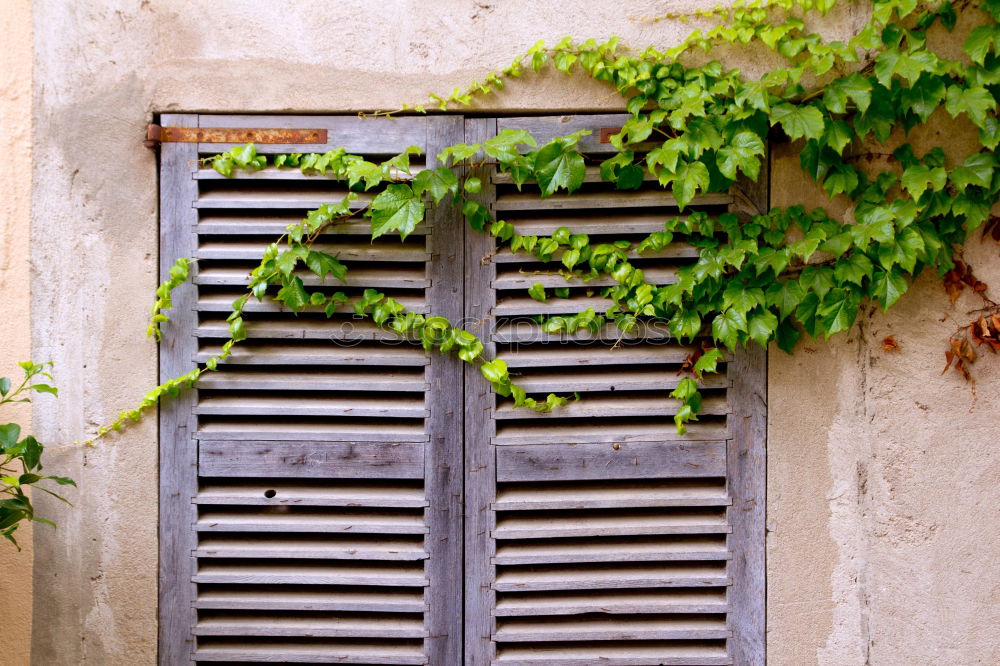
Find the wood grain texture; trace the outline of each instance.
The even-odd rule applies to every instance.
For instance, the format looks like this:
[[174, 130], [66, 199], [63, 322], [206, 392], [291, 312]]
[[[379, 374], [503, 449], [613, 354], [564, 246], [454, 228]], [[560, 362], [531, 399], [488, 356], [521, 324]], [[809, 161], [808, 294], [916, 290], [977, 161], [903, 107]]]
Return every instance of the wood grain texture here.
[[[426, 548], [429, 555], [425, 569], [430, 584], [427, 590], [428, 611], [425, 617], [427, 636], [425, 647], [429, 663], [459, 666], [462, 662], [464, 617], [462, 605], [463, 577], [456, 574], [463, 559], [463, 471], [464, 363], [453, 354], [434, 353], [426, 369], [428, 417], [426, 423], [429, 436], [425, 457], [425, 484], [429, 505], [425, 513], [429, 532], [426, 539]], [[464, 271], [464, 220], [455, 206], [441, 205], [430, 210], [427, 222], [433, 233], [427, 240], [431, 258], [427, 265], [427, 277], [431, 285], [426, 294], [433, 314], [457, 323], [463, 319], [465, 298]], [[426, 150], [429, 168], [438, 167], [434, 157], [446, 147], [464, 141], [464, 120], [456, 115], [427, 118]]]
[[343, 478], [386, 478], [409, 479], [424, 478], [424, 446], [419, 443], [395, 443], [350, 441], [338, 442], [294, 441], [244, 441], [202, 440], [199, 446], [199, 475], [207, 477]]
[[[729, 590], [730, 620], [733, 635], [728, 644], [734, 663], [749, 666], [763, 666], [766, 662], [766, 451], [767, 429], [767, 352], [758, 345], [749, 343], [739, 351], [728, 368], [733, 384], [729, 392], [732, 409], [729, 419], [732, 436], [728, 447], [729, 489], [731, 498], [730, 519], [733, 531], [728, 539], [732, 556], [729, 570], [734, 583]], [[767, 158], [757, 183], [741, 180], [735, 187], [743, 191], [752, 206], [749, 214], [769, 211], [770, 162]]]
[[[195, 441], [192, 435], [196, 425], [192, 409], [196, 399], [196, 391], [187, 391], [161, 405], [159, 416], [160, 453], [159, 525], [160, 551], [159, 572], [158, 657], [160, 666], [181, 666], [192, 663], [194, 640], [191, 632], [196, 619], [193, 607], [196, 591], [192, 580], [196, 567], [194, 556], [196, 537], [193, 527], [196, 517], [196, 507], [192, 502], [197, 490]], [[160, 181], [160, 276], [165, 280], [176, 259], [194, 256], [196, 245], [194, 230], [197, 223], [197, 213], [193, 206], [198, 194], [197, 183], [193, 178], [197, 162], [197, 147], [193, 144], [166, 143], [161, 146]], [[164, 339], [160, 346], [160, 382], [172, 379], [192, 370], [196, 343], [193, 336], [195, 288], [188, 283], [173, 292], [173, 316], [162, 327]], [[164, 115], [161, 122], [175, 126], [198, 127], [198, 117], [193, 115]]]
[[[494, 520], [491, 506], [495, 498], [495, 472], [492, 439], [495, 428], [492, 412], [495, 398], [492, 388], [475, 366], [466, 366], [465, 469], [466, 504], [465, 525], [465, 664], [469, 666], [485, 666], [492, 663], [495, 656], [495, 645], [492, 640], [495, 624], [492, 614], [496, 595], [492, 590], [494, 544], [491, 538]], [[490, 286], [495, 277], [495, 265], [487, 258], [495, 249], [494, 239], [487, 234], [469, 233], [466, 240], [465, 271], [465, 316], [467, 328], [477, 334], [484, 343], [484, 357], [494, 359], [495, 348], [492, 343], [494, 292]], [[497, 119], [468, 119], [465, 123], [466, 143], [482, 142], [496, 135]], [[481, 204], [492, 206], [495, 189], [486, 187], [476, 198]], [[486, 169], [477, 169], [472, 173], [488, 183], [489, 174]]]
[[707, 477], [722, 476], [726, 473], [725, 442], [704, 442], [620, 443], [617, 448], [610, 444], [543, 444], [524, 446], [505, 446], [497, 448], [497, 477], [499, 481], [534, 481], [692, 477]]

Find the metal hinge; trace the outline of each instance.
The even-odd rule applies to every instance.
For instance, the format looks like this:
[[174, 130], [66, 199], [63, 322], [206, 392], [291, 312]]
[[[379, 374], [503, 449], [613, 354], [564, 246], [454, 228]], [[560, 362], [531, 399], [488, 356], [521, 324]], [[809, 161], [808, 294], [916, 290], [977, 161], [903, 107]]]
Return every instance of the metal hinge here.
[[328, 129], [229, 128], [164, 127], [152, 123], [147, 126], [147, 133], [144, 145], [149, 148], [154, 148], [164, 142], [201, 143], [232, 143], [279, 144], [326, 144], [328, 139]]

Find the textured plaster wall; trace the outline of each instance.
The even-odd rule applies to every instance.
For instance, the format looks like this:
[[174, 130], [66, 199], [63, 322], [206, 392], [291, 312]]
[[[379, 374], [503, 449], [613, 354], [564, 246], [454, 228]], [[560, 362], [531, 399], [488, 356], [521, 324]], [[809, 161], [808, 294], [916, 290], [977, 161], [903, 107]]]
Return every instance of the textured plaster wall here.
[[[0, 156], [0, 263], [0, 375], [15, 379], [20, 371], [16, 363], [30, 358], [29, 231], [31, 182], [29, 169], [31, 154], [31, 89], [32, 53], [30, 0], [6, 0], [0, 3], [0, 33], [3, 37], [3, 45], [0, 49]], [[32, 534], [31, 525], [20, 527], [17, 536], [22, 549], [19, 553], [7, 540], [0, 541], [0, 595], [5, 607], [0, 634], [0, 653], [6, 666], [26, 666], [29, 662], [31, 621], [32, 565]], [[31, 416], [30, 404], [6, 405], [0, 411], [0, 423], [17, 422], [28, 432]], [[51, 404], [48, 395], [41, 402]]]
[[[708, 3], [480, 1], [464, 0], [300, 2], [295, 3], [91, 0], [85, 3], [36, 0], [32, 233], [34, 354], [57, 362], [64, 393], [58, 411], [35, 414], [36, 427], [48, 441], [71, 442], [134, 403], [156, 379], [156, 348], [142, 336], [157, 273], [156, 158], [139, 143], [151, 113], [165, 111], [343, 112], [390, 107], [479, 78], [540, 38], [620, 35], [628, 45], [674, 44], [689, 27], [640, 20], [661, 12], [689, 9]], [[809, 343], [794, 358], [772, 353], [770, 364], [769, 518], [769, 662], [782, 665], [987, 664], [1000, 661], [995, 588], [997, 477], [997, 368], [981, 363], [978, 404], [972, 412], [970, 388], [940, 372], [942, 344], [958, 322], [939, 286], [926, 276], [889, 316], [866, 313], [859, 328], [828, 343]], [[153, 418], [145, 423], [92, 449], [68, 449], [53, 457], [50, 466], [80, 480], [82, 489], [72, 510], [41, 502], [60, 522], [59, 532], [36, 535], [34, 665], [153, 664], [156, 638], [156, 436]], [[489, 110], [589, 110], [618, 108], [616, 97], [598, 84], [546, 74], [510, 87], [490, 102]], [[776, 150], [774, 203], [797, 201], [808, 190], [795, 168], [796, 147]], [[983, 267], [983, 277], [1000, 285], [996, 248], [974, 243], [967, 253]], [[860, 9], [842, 10], [824, 28], [833, 39], [859, 23]], [[746, 53], [735, 55], [745, 70], [758, 71], [765, 65]], [[881, 350], [881, 339], [892, 332], [903, 348], [891, 354]], [[950, 144], [954, 124], [943, 117], [939, 130]]]

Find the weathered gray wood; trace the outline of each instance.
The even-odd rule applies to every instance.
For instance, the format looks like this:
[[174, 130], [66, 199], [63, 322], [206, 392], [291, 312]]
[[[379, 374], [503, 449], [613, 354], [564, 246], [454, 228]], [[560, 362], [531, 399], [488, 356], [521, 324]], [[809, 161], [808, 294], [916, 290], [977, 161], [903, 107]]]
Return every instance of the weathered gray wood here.
[[199, 445], [199, 461], [198, 472], [200, 476], [231, 477], [322, 478], [394, 478], [407, 479], [423, 477], [424, 456], [423, 445], [412, 443], [359, 442], [355, 441], [333, 442], [224, 441], [202, 440]]
[[[585, 169], [584, 183], [594, 183], [607, 182], [602, 180], [599, 166], [587, 166]], [[514, 179], [510, 173], [494, 172], [491, 179], [494, 184], [514, 184]], [[647, 182], [656, 181], [657, 177], [646, 171], [643, 172], [643, 180]], [[206, 169], [200, 171], [214, 173], [221, 178], [214, 170]], [[525, 182], [532, 183], [534, 179], [530, 179]], [[501, 118], [500, 122], [504, 122]]]
[[282, 442], [322, 442], [340, 438], [344, 441], [359, 442], [386, 442], [391, 443], [428, 441], [428, 437], [419, 421], [407, 424], [341, 420], [328, 423], [283, 421], [267, 422], [262, 419], [251, 421], [212, 420], [212, 417], [203, 417], [195, 434], [199, 440], [208, 441], [228, 440], [233, 441], [253, 441], [264, 440]]
[[[514, 193], [498, 196], [495, 209], [499, 212], [533, 210], [589, 210], [607, 208], [614, 209], [632, 207], [636, 208], [645, 207], [677, 208], [676, 198], [666, 191], [652, 191], [639, 193], [625, 192], [557, 194], [542, 199], [535, 193]], [[729, 205], [734, 199], [727, 193], [702, 195], [691, 202], [692, 206]]]
[[249, 640], [243, 641], [237, 646], [228, 643], [223, 646], [210, 645], [198, 649], [196, 657], [199, 662], [254, 662], [277, 663], [352, 664], [364, 664], [420, 665], [429, 663], [418, 647], [401, 645], [338, 643], [333, 639], [316, 639], [305, 644], [300, 641], [286, 644]]
[[[195, 306], [196, 310], [203, 312], [231, 312], [233, 300], [243, 294], [242, 290], [234, 289], [226, 293], [216, 293], [200, 296]], [[296, 312], [281, 302], [266, 298], [262, 302], [251, 298], [245, 305], [244, 312], [251, 313], [291, 313]], [[409, 311], [425, 314], [430, 311], [429, 305], [424, 302], [423, 295], [403, 294], [395, 296], [396, 300]], [[325, 307], [308, 305], [297, 312], [304, 313], [322, 313]], [[335, 312], [342, 313], [348, 313], [353, 312], [353, 305], [347, 303], [338, 305]]]
[[332, 534], [321, 540], [303, 539], [281, 533], [280, 538], [267, 539], [264, 534], [245, 535], [209, 534], [202, 535], [195, 556], [202, 558], [265, 558], [410, 561], [427, 559], [427, 554], [419, 541], [408, 538], [392, 537], [377, 532], [376, 541], [359, 537], [351, 531], [345, 539], [336, 539]]
[[209, 532], [299, 533], [401, 534], [425, 534], [427, 529], [419, 515], [413, 511], [401, 510], [391, 513], [385, 510], [377, 512], [369, 510], [353, 511], [334, 511], [318, 508], [304, 508], [291, 512], [274, 513], [256, 512], [248, 513], [232, 507], [208, 507], [201, 510], [196, 526], [196, 530]]
[[[495, 478], [494, 455], [491, 441], [495, 428], [492, 412], [495, 399], [493, 391], [477, 368], [469, 366], [465, 372], [465, 476], [466, 498], [465, 531], [465, 664], [469, 666], [486, 666], [492, 663], [495, 656], [495, 645], [491, 639], [496, 627], [492, 613], [495, 602], [495, 594], [492, 588], [494, 543], [490, 536], [493, 525], [493, 513], [491, 506], [495, 498]], [[495, 250], [494, 238], [486, 234], [470, 232], [467, 236], [464, 266], [465, 276], [465, 321], [469, 322], [484, 343], [484, 357], [493, 359], [496, 347], [491, 342], [494, 323], [492, 312], [495, 302], [495, 292], [489, 287], [495, 276], [495, 264], [482, 260]], [[465, 123], [466, 142], [471, 144], [484, 141], [496, 135], [497, 119], [468, 119]], [[495, 192], [494, 188], [484, 188], [482, 193], [475, 197], [479, 202], [492, 208]], [[488, 183], [489, 169], [479, 168], [471, 173]]]
[[692, 590], [676, 591], [664, 590], [590, 591], [583, 594], [554, 592], [543, 595], [522, 596], [511, 594], [498, 601], [496, 612], [497, 617], [524, 616], [554, 616], [593, 613], [605, 613], [614, 615], [635, 614], [662, 614], [727, 613], [725, 589], [701, 588]]
[[310, 614], [306, 615], [284, 615], [276, 617], [244, 616], [206, 613], [195, 627], [195, 635], [224, 636], [253, 636], [343, 638], [360, 637], [393, 638], [425, 638], [426, 631], [419, 620], [409, 618], [385, 617], [348, 618], [331, 615]]
[[[424, 273], [419, 267], [408, 267], [404, 265], [391, 270], [358, 268], [350, 270], [343, 282], [329, 278], [321, 281], [313, 272], [295, 272], [306, 286], [329, 285], [339, 287], [381, 287], [415, 289], [423, 289], [430, 285]], [[244, 268], [213, 267], [200, 270], [196, 284], [242, 286], [249, 284], [249, 274]]]
[[[196, 591], [192, 580], [196, 567], [192, 553], [196, 546], [196, 535], [192, 528], [197, 516], [192, 500], [197, 491], [196, 448], [192, 433], [197, 428], [191, 410], [195, 400], [194, 392], [189, 391], [164, 403], [160, 408], [159, 571], [158, 659], [161, 666], [192, 664], [193, 639], [191, 629], [196, 619], [192, 604]], [[160, 275], [164, 280], [177, 258], [193, 256], [196, 246], [194, 228], [197, 222], [197, 212], [192, 206], [197, 197], [197, 182], [192, 178], [198, 154], [193, 144], [164, 144], [161, 148], [160, 179]], [[173, 316], [162, 327], [164, 339], [160, 347], [160, 381], [167, 381], [190, 371], [193, 366], [191, 359], [196, 350], [191, 312], [195, 298], [194, 287], [185, 284], [173, 293]], [[164, 115], [163, 124], [191, 127], [197, 127], [197, 115]]]
[[560, 647], [556, 648], [527, 646], [507, 647], [501, 654], [496, 663], [505, 666], [592, 666], [597, 663], [618, 666], [726, 666], [734, 663], [722, 648], [708, 645], [679, 645], [668, 642], [655, 642], [625, 647], [591, 646]]
[[499, 565], [518, 565], [566, 563], [670, 561], [707, 560], [726, 560], [728, 556], [724, 537], [702, 537], [684, 539], [673, 536], [638, 539], [630, 536], [625, 538], [606, 538], [584, 541], [519, 541], [500, 543], [494, 562]]
[[[761, 666], [766, 663], [766, 564], [765, 559], [766, 513], [767, 370], [767, 352], [755, 344], [749, 344], [737, 353], [729, 368], [733, 383], [729, 396], [733, 410], [729, 417], [732, 436], [728, 449], [728, 482], [732, 505], [729, 511], [733, 532], [728, 539], [732, 557], [729, 569], [733, 584], [729, 591], [730, 619], [733, 636], [727, 645], [735, 663], [750, 666]], [[770, 154], [768, 150], [760, 176], [755, 183], [742, 176], [732, 189], [736, 196], [731, 210], [744, 217], [767, 213], [770, 208]]]
[[[259, 144], [256, 149], [261, 153], [322, 152], [342, 147], [349, 153], [383, 155], [392, 155], [403, 151], [415, 142], [415, 137], [424, 137], [426, 118], [421, 116], [385, 118], [360, 118], [355, 115], [334, 116], [254, 115], [210, 115], [204, 114], [200, 116], [202, 127], [247, 128], [328, 129], [328, 140], [327, 144]], [[199, 150], [205, 153], [225, 152], [236, 144], [198, 144]]]
[[627, 422], [617, 423], [612, 427], [602, 422], [569, 425], [552, 421], [533, 421], [529, 422], [509, 421], [498, 426], [494, 444], [501, 447], [535, 445], [542, 441], [548, 445], [578, 445], [602, 443], [607, 445], [644, 442], [659, 443], [665, 442], [694, 443], [705, 441], [722, 441], [731, 435], [727, 426], [720, 423], [693, 423], [687, 425], [687, 434], [678, 435], [671, 422], [665, 422], [636, 424]]
[[400, 613], [422, 613], [427, 609], [421, 590], [412, 588], [389, 589], [383, 588], [362, 588], [362, 591], [354, 590], [321, 588], [314, 590], [298, 588], [289, 589], [257, 588], [250, 586], [240, 586], [224, 589], [202, 590], [195, 603], [195, 608], [270, 611], [332, 611]]
[[[427, 589], [428, 610], [424, 620], [428, 635], [424, 644], [430, 664], [459, 665], [462, 661], [464, 619], [462, 605], [463, 577], [455, 574], [463, 559], [463, 470], [464, 363], [453, 354], [434, 354], [426, 370], [429, 415], [426, 424], [429, 440], [425, 457], [425, 482], [429, 504], [425, 513], [428, 529], [426, 548], [430, 556], [425, 568], [430, 584]], [[464, 221], [456, 207], [442, 204], [429, 210], [428, 221], [434, 233], [428, 239], [428, 249], [432, 254], [427, 266], [427, 277], [431, 284], [426, 293], [432, 314], [444, 317], [452, 322], [461, 322], [464, 312]], [[429, 169], [439, 166], [434, 157], [447, 146], [464, 141], [464, 121], [460, 116], [428, 117], [426, 146]]]
[[[576, 287], [591, 289], [595, 287], [613, 286], [619, 283], [609, 276], [600, 277], [588, 280], [577, 278], [567, 279], [562, 275], [556, 272], [513, 270], [507, 269], [503, 271], [498, 271], [498, 276], [493, 285], [495, 289], [527, 289], [537, 282], [547, 288]], [[645, 281], [650, 284], [663, 285], [675, 283], [678, 279], [676, 268], [670, 267], [651, 267], [644, 270]]]
[[724, 442], [704, 442], [622, 443], [616, 448], [609, 444], [580, 444], [576, 445], [548, 444], [497, 447], [497, 477], [499, 481], [539, 481], [605, 479], [621, 479], [724, 476], [726, 469], [726, 448]]
[[728, 449], [729, 489], [732, 500], [730, 515], [733, 531], [730, 537], [732, 556], [730, 571], [733, 581], [729, 594], [734, 635], [730, 642], [730, 649], [735, 663], [759, 666], [765, 664], [765, 607], [766, 585], [765, 551], [766, 489], [766, 415], [767, 403], [766, 352], [757, 345], [749, 345], [738, 353], [729, 368], [734, 383], [729, 395], [733, 411], [729, 417], [732, 436]]
[[587, 366], [669, 364], [680, 364], [698, 347], [694, 345], [684, 346], [675, 343], [661, 344], [643, 344], [638, 342], [634, 344], [624, 344], [616, 348], [599, 346], [585, 347], [570, 345], [559, 347], [517, 349], [501, 356], [511, 368]]
[[[367, 366], [426, 366], [429, 361], [421, 348], [407, 346], [377, 347], [363, 345], [349, 346], [340, 346], [328, 344], [313, 344], [294, 346], [275, 344], [251, 344], [234, 345], [231, 358], [227, 359], [226, 364], [266, 365], [320, 365]], [[196, 360], [203, 362], [216, 355], [221, 351], [221, 346], [207, 345], [197, 355], [193, 355]]]
[[539, 566], [522, 569], [507, 569], [498, 574], [494, 586], [497, 591], [598, 590], [678, 587], [687, 588], [727, 586], [731, 582], [722, 566], [716, 563], [679, 564], [671, 563], [633, 563], [629, 564], [598, 565], [570, 567], [562, 566]]
[[[694, 258], [698, 256], [697, 249], [687, 244], [677, 243], [672, 243], [656, 251], [647, 251], [640, 254], [633, 249], [627, 252], [626, 256], [631, 259], [683, 258]], [[538, 260], [531, 255], [520, 251], [512, 253], [509, 248], [505, 248], [492, 255], [492, 261], [498, 263], [510, 263], [537, 262]], [[563, 250], [558, 250], [552, 256], [554, 262], [558, 262], [562, 256]], [[549, 263], [555, 267], [559, 264]]]
[[[252, 216], [223, 215], [207, 209], [201, 216], [197, 228], [200, 234], [223, 235], [263, 235], [270, 241], [284, 234], [289, 224], [298, 224], [303, 216], [296, 211], [288, 212], [277, 211], [267, 214], [259, 213]], [[325, 233], [327, 237], [333, 239], [341, 235], [357, 235], [370, 237], [371, 225], [369, 221], [352, 218], [353, 220], [332, 226]], [[420, 236], [427, 233], [427, 226], [422, 223], [417, 225], [411, 235]]]
[[344, 416], [402, 418], [424, 418], [428, 413], [422, 395], [386, 401], [377, 397], [359, 397], [350, 395], [324, 396], [278, 396], [274, 397], [247, 395], [201, 397], [194, 409], [195, 414], [246, 416], [264, 415], [287, 416]]
[[[521, 419], [526, 420], [551, 420], [567, 418], [592, 418], [642, 416], [673, 416], [682, 405], [680, 401], [668, 398], [637, 396], [623, 393], [613, 397], [590, 397], [555, 408], [548, 412], [536, 412], [514, 407], [512, 401], [506, 401], [495, 410], [495, 417], [499, 420]], [[722, 415], [729, 412], [729, 404], [724, 398], [716, 396], [703, 398], [702, 407], [698, 414], [711, 415]], [[568, 393], [578, 390], [574, 384], [573, 375], [566, 375], [561, 392]]]
[[[268, 209], [298, 209], [305, 210], [314, 209], [326, 204], [336, 203], [344, 199], [351, 191], [345, 185], [339, 188], [331, 184], [324, 187], [313, 187], [303, 190], [290, 190], [281, 184], [247, 183], [225, 183], [226, 187], [211, 187], [212, 183], [203, 181], [207, 185], [195, 203], [195, 207], [201, 209], [241, 209], [245, 210]], [[350, 206], [357, 211], [372, 201], [372, 194], [359, 194], [357, 199], [351, 201]]]
[[499, 642], [608, 641], [657, 640], [715, 640], [728, 638], [731, 632], [726, 628], [725, 617], [707, 617], [678, 619], [672, 618], [653, 618], [639, 616], [624, 622], [616, 618], [584, 620], [574, 618], [568, 621], [561, 618], [548, 621], [509, 619], [501, 623], [494, 637]]
[[[386, 341], [399, 342], [404, 339], [393, 331], [376, 325], [369, 319], [358, 319], [349, 314], [330, 319], [318, 319], [312, 320], [304, 318], [270, 317], [262, 315], [253, 317], [246, 325], [249, 339], [290, 339], [319, 340], [356, 343], [366, 341]], [[200, 318], [200, 323], [195, 332], [196, 337], [229, 339], [229, 331], [225, 316], [206, 314]]]
[[413, 563], [393, 563], [381, 562], [376, 566], [372, 563], [357, 564], [351, 563], [334, 563], [302, 561], [284, 561], [258, 562], [251, 560], [246, 563], [236, 564], [224, 561], [220, 563], [209, 559], [202, 563], [194, 579], [197, 583], [295, 585], [330, 585], [396, 587], [425, 587], [428, 582], [421, 569]]
[[[391, 262], [422, 262], [428, 260], [430, 255], [422, 245], [417, 245], [409, 239], [404, 244], [395, 238], [392, 244], [381, 242], [360, 244], [356, 243], [316, 243], [313, 249], [335, 255], [344, 262], [368, 261]], [[259, 261], [268, 243], [263, 241], [259, 242], [242, 241], [237, 242], [208, 241], [199, 244], [196, 255], [200, 259], [251, 260]]]
[[505, 129], [528, 131], [541, 145], [557, 138], [582, 130], [589, 130], [591, 134], [582, 138], [578, 145], [578, 150], [585, 153], [604, 154], [619, 152], [609, 143], [600, 143], [601, 128], [614, 128], [619, 129], [630, 116], [625, 114], [581, 114], [575, 115], [533, 116], [519, 117], [502, 117], [497, 119], [497, 128], [499, 132]]
[[543, 332], [538, 324], [530, 319], [518, 318], [511, 322], [500, 324], [495, 330], [494, 341], [498, 343], [507, 343], [604, 340], [614, 342], [620, 341], [624, 344], [632, 344], [640, 340], [666, 341], [672, 338], [666, 323], [661, 321], [641, 321], [635, 331], [623, 332], [612, 323], [606, 324], [596, 331], [579, 330], [572, 334]]
[[639, 509], [624, 517], [620, 511], [592, 513], [576, 511], [541, 515], [516, 513], [499, 518], [493, 535], [498, 539], [546, 539], [570, 537], [610, 537], [678, 534], [724, 534], [730, 531], [722, 510], [715, 508], [689, 509]]
[[[564, 226], [569, 228], [572, 233], [585, 233], [592, 236], [611, 235], [616, 240], [627, 234], [647, 234], [665, 230], [665, 216], [661, 213], [635, 213], [623, 214], [618, 211], [603, 210], [596, 214], [573, 216], [546, 216], [541, 212], [538, 216], [520, 216], [514, 219], [508, 220], [515, 228], [520, 236], [549, 236], [558, 228]], [[686, 215], [679, 215], [683, 220]]]
[[254, 480], [248, 481], [241, 479], [203, 479], [195, 502], [199, 504], [283, 506], [349, 506], [422, 508], [428, 506], [421, 485], [417, 483], [404, 483], [399, 481], [369, 480], [308, 481], [275, 479], [262, 482]]
[[[683, 378], [676, 370], [634, 369], [624, 372], [614, 366], [608, 366], [571, 374], [554, 371], [534, 372], [518, 377], [517, 384], [530, 393], [608, 391], [661, 391], [674, 388]], [[718, 374], [707, 375], [698, 385], [703, 388], [726, 388], [730, 383], [724, 371]]]
[[549, 315], [574, 314], [591, 309], [598, 313], [602, 313], [614, 304], [610, 299], [593, 296], [576, 295], [570, 298], [549, 298], [545, 303], [526, 296], [510, 297], [499, 299], [494, 309], [495, 316], [531, 315], [538, 314]]
[[574, 482], [537, 484], [533, 483], [506, 486], [499, 491], [495, 509], [503, 511], [577, 509], [636, 508], [663, 506], [727, 506], [730, 502], [721, 479], [679, 480], [641, 480], [603, 481], [597, 484]]
[[366, 372], [347, 370], [331, 370], [316, 372], [302, 372], [270, 371], [265, 373], [222, 371], [205, 375], [199, 382], [200, 389], [268, 391], [335, 391], [370, 392], [389, 391], [424, 392], [428, 386], [422, 372], [407, 372], [403, 369], [389, 369], [388, 371]]

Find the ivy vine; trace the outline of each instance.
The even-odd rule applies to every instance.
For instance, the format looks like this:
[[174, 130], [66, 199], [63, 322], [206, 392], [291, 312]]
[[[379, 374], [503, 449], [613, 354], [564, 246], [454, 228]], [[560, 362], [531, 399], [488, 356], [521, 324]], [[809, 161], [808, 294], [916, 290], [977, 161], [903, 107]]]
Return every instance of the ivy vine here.
[[[852, 327], [860, 310], [873, 302], [884, 310], [895, 304], [922, 270], [934, 270], [953, 295], [967, 285], [984, 297], [982, 314], [952, 337], [947, 360], [967, 376], [975, 344], [1000, 349], [1000, 310], [956, 253], [971, 232], [981, 227], [1000, 243], [1000, 232], [989, 211], [1000, 193], [998, 95], [1000, 91], [1000, 1], [920, 3], [916, 0], [874, 0], [869, 21], [847, 41], [827, 41], [807, 27], [810, 12], [828, 13], [835, 0], [756, 0], [669, 19], [709, 21], [675, 48], [632, 52], [614, 40], [539, 42], [505, 69], [448, 96], [430, 95], [430, 104], [403, 106], [400, 113], [471, 105], [527, 72], [551, 68], [570, 75], [585, 75], [612, 86], [622, 97], [630, 117], [610, 140], [618, 152], [600, 165], [601, 178], [622, 190], [634, 190], [649, 178], [670, 189], [682, 213], [698, 195], [727, 191], [739, 178], [758, 179], [769, 139], [799, 141], [802, 168], [827, 194], [850, 202], [846, 220], [796, 206], [745, 216], [694, 212], [664, 221], [664, 228], [642, 240], [592, 244], [588, 237], [563, 226], [548, 237], [525, 236], [474, 199], [483, 184], [467, 170], [488, 165], [506, 173], [518, 188], [535, 182], [542, 197], [579, 190], [586, 170], [578, 145], [585, 131], [540, 144], [527, 132], [506, 130], [483, 143], [451, 145], [438, 156], [441, 167], [415, 171], [409, 167], [417, 146], [380, 164], [337, 150], [319, 154], [259, 155], [251, 143], [206, 160], [225, 177], [239, 169], [290, 168], [347, 182], [351, 190], [375, 193], [366, 206], [353, 205], [356, 193], [312, 211], [267, 248], [229, 317], [229, 337], [217, 358], [151, 391], [136, 409], [123, 413], [102, 435], [215, 369], [248, 334], [242, 312], [249, 299], [270, 296], [294, 311], [319, 307], [329, 316], [347, 306], [384, 327], [475, 364], [500, 395], [512, 397], [516, 405], [546, 412], [573, 398], [566, 396], [531, 397], [513, 381], [502, 360], [486, 361], [480, 340], [440, 317], [409, 312], [393, 298], [369, 289], [359, 298], [307, 289], [298, 271], [343, 282], [349, 268], [313, 244], [354, 215], [370, 218], [372, 238], [394, 233], [405, 239], [433, 206], [457, 206], [472, 229], [495, 236], [499, 245], [553, 264], [568, 278], [610, 277], [615, 284], [600, 291], [613, 304], [606, 311], [548, 318], [539, 323], [547, 333], [595, 330], [610, 322], [629, 332], [644, 318], [663, 322], [678, 341], [706, 335], [729, 350], [751, 342], [792, 352], [802, 335], [827, 338]], [[933, 120], [938, 108], [977, 127], [980, 142], [975, 153], [953, 158], [939, 146], [918, 155], [908, 142], [890, 151], [886, 144]], [[678, 270], [676, 283], [650, 284], [628, 256], [662, 249], [672, 242], [697, 247], [698, 260]], [[781, 65], [753, 80], [715, 60], [695, 66], [696, 55], [724, 45], [757, 46], [775, 53]], [[708, 345], [688, 360], [691, 373], [670, 395], [680, 402], [675, 420], [680, 433], [699, 410], [698, 380], [722, 359], [721, 349]], [[927, 34], [936, 25], [951, 32], [961, 12], [975, 12], [977, 26], [964, 38], [964, 59], [950, 59], [932, 49]], [[158, 291], [150, 333], [157, 337], [174, 289], [190, 277], [190, 259], [180, 259]], [[537, 301], [567, 294], [538, 284], [527, 291]], [[859, 160], [863, 153], [883, 155], [889, 160]]]

